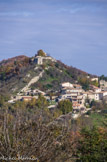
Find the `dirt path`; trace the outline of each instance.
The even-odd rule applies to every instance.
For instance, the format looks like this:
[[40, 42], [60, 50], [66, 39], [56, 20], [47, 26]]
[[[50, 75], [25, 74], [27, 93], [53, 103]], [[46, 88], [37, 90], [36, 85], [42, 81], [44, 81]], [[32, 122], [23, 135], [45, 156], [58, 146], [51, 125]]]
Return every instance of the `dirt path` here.
[[31, 85], [35, 83], [43, 76], [44, 70], [39, 74], [39, 75], [31, 79], [31, 81], [20, 91], [22, 92], [26, 92]]

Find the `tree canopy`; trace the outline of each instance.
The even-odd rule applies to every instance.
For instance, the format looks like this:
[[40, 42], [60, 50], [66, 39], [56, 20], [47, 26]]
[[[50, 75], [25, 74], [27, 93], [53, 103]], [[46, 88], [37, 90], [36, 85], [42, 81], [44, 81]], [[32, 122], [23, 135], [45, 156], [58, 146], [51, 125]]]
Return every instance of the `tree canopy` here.
[[40, 56], [46, 56], [46, 53], [41, 49], [37, 51], [37, 55]]
[[73, 107], [72, 109], [72, 102], [69, 100], [63, 100], [58, 103], [58, 108], [63, 112], [61, 113], [66, 114], [72, 111]]

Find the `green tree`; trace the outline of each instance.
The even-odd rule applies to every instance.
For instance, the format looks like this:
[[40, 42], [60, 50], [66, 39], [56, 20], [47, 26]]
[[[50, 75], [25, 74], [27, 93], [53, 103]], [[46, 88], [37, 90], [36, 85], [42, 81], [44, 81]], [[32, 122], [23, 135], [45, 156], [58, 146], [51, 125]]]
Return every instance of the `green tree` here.
[[99, 85], [98, 81], [92, 81], [91, 84], [97, 87], [99, 86]]
[[76, 161], [79, 162], [77, 161], [81, 162], [79, 161], [86, 162], [106, 162], [107, 158], [107, 130], [106, 130], [102, 128], [97, 128], [93, 127], [91, 130], [87, 128], [83, 129], [82, 128], [81, 134], [81, 138], [79, 139], [79, 143], [78, 147], [79, 145], [78, 152], [79, 150], [80, 159]]
[[104, 80], [107, 81], [107, 77], [103, 75], [101, 77], [100, 75], [100, 80]]
[[45, 52], [41, 49], [37, 51], [37, 55], [40, 56], [46, 56]]
[[79, 82], [82, 86], [84, 90], [89, 90], [90, 80], [85, 77], [82, 78], [81, 79], [80, 77]]
[[47, 108], [48, 104], [47, 99], [46, 101], [45, 97], [40, 94], [37, 100], [36, 101], [36, 107], [40, 108], [41, 109]]
[[73, 107], [72, 109], [72, 102], [69, 100], [63, 100], [58, 103], [58, 108], [63, 112], [61, 113], [66, 114], [72, 111]]

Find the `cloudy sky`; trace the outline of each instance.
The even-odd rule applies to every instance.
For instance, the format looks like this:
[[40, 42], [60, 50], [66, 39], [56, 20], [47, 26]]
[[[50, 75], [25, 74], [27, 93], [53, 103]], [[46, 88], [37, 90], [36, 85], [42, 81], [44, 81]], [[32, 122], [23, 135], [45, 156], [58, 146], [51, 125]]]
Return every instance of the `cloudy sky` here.
[[62, 61], [67, 64], [78, 68], [93, 74], [97, 74], [99, 75], [103, 74], [107, 75], [107, 0], [0, 0], [0, 60], [8, 58], [15, 56], [24, 54], [28, 56], [33, 56], [38, 49], [42, 49], [49, 54], [57, 59]]

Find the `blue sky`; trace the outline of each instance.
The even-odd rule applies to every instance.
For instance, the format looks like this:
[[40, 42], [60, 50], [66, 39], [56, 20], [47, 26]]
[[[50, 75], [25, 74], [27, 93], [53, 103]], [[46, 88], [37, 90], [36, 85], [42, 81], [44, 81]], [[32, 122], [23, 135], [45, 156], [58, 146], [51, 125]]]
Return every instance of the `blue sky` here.
[[9, 58], [15, 56], [24, 54], [28, 56], [33, 56], [38, 49], [42, 49], [49, 54], [55, 58], [62, 61], [66, 64], [71, 65], [78, 68], [93, 74], [101, 75], [102, 74], [107, 75], [107, 0], [0, 0], [0, 60]]

